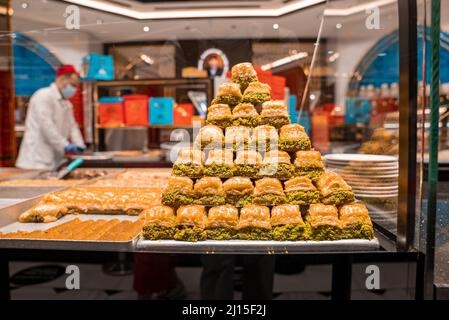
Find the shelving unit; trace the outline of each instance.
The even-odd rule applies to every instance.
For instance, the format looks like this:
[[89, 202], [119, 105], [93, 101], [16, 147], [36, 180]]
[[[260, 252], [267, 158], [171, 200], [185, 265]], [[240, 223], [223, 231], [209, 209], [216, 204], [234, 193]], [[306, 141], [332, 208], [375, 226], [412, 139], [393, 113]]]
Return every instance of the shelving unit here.
[[93, 147], [94, 151], [101, 151], [100, 148], [102, 136], [99, 131], [110, 129], [139, 129], [143, 130], [156, 129], [184, 129], [192, 128], [192, 125], [182, 126], [160, 125], [136, 126], [124, 126], [110, 127], [100, 126], [98, 120], [99, 99], [103, 96], [110, 95], [111, 90], [119, 90], [130, 89], [134, 91], [140, 88], [144, 87], [157, 89], [161, 92], [160, 96], [177, 98], [177, 90], [184, 89], [202, 91], [206, 93], [208, 104], [213, 94], [213, 80], [204, 78], [168, 78], [166, 79], [132, 80], [102, 81], [96, 81], [92, 83], [93, 94], [92, 115], [92, 129]]

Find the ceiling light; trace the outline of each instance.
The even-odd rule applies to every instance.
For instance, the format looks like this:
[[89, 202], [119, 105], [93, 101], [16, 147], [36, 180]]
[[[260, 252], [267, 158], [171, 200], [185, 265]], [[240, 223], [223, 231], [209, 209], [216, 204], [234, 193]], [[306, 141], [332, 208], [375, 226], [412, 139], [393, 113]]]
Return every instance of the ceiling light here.
[[329, 16], [345, 16], [352, 15], [357, 13], [364, 12], [375, 7], [379, 7], [384, 6], [395, 3], [398, 1], [396, 0], [377, 0], [379, 1], [374, 1], [354, 6], [344, 9], [325, 9], [324, 14], [324, 15]]
[[337, 29], [341, 29], [342, 28], [342, 24], [341, 23], [337, 23], [336, 26]]
[[126, 8], [113, 3], [94, 0], [65, 0], [66, 2], [119, 15], [139, 20], [149, 20], [201, 18], [230, 17], [279, 17], [289, 13], [322, 3], [326, 2], [326, 0], [298, 0], [284, 3], [279, 6], [274, 8], [246, 9], [237, 9], [233, 8], [227, 9], [217, 9], [213, 8], [205, 10], [201, 9], [171, 10], [160, 10], [156, 11], [150, 10], [144, 11], [141, 9]]
[[311, 94], [310, 97], [311, 100], [315, 100], [316, 98], [317, 97], [313, 94]]
[[23, 2], [21, 5], [21, 6], [23, 9], [27, 9], [29, 5], [27, 4], [29, 3]]
[[150, 27], [146, 26], [144, 27], [143, 28], [144, 33], [145, 32], [149, 32], [150, 31]]
[[276, 24], [272, 24], [274, 25], [272, 26], [274, 30], [278, 30], [279, 28], [279, 24], [275, 23]]
[[308, 56], [308, 52], [300, 52], [297, 54], [288, 56], [272, 62], [261, 66], [261, 69], [264, 71], [270, 70], [277, 67], [290, 63], [294, 61], [300, 60]]

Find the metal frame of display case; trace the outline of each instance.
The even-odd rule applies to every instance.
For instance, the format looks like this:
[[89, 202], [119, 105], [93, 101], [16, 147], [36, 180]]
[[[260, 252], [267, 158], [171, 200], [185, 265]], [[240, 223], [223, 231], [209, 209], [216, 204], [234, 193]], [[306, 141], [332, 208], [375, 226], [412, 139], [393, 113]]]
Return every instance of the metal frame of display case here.
[[[399, 176], [399, 203], [397, 220], [398, 224], [398, 231], [395, 239], [378, 232], [375, 233], [380, 242], [382, 249], [374, 252], [342, 252], [298, 253], [298, 262], [308, 264], [332, 264], [332, 299], [350, 299], [351, 291], [351, 272], [353, 263], [380, 263], [384, 262], [415, 263], [415, 299], [423, 299], [424, 289], [425, 263], [425, 254], [414, 247], [415, 233], [416, 174], [417, 128], [416, 118], [417, 106], [417, 5], [416, 1], [398, 0], [400, 52], [400, 113]], [[111, 256], [111, 252], [85, 252], [61, 250], [50, 251], [23, 249], [0, 249], [0, 298], [8, 299], [10, 295], [9, 288], [9, 261], [57, 261], [72, 262], [89, 261], [102, 262]], [[112, 86], [123, 85], [128, 82], [104, 82], [96, 84], [95, 93], [99, 86]], [[159, 83], [158, 80], [148, 80], [140, 82], [144, 84]]]
[[[93, 145], [94, 151], [98, 151], [99, 143], [99, 130], [103, 128], [98, 125], [99, 90], [99, 89], [103, 88], [126, 87], [130, 87], [145, 86], [149, 87], [154, 86], [170, 87], [189, 86], [203, 86], [206, 91], [207, 97], [207, 101], [210, 101], [213, 94], [213, 80], [206, 78], [167, 78], [165, 79], [132, 80], [97, 81], [93, 81], [93, 85], [92, 124]], [[176, 126], [153, 126], [149, 125], [148, 128], [161, 129], [161, 128], [165, 129], [176, 128]]]

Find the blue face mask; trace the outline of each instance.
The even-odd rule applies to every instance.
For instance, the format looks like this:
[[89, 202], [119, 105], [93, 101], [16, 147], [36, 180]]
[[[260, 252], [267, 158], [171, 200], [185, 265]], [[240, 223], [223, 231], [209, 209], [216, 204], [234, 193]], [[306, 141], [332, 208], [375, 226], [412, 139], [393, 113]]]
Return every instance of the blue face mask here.
[[74, 96], [77, 90], [77, 88], [70, 84], [69, 83], [66, 87], [61, 90], [62, 94], [66, 100]]

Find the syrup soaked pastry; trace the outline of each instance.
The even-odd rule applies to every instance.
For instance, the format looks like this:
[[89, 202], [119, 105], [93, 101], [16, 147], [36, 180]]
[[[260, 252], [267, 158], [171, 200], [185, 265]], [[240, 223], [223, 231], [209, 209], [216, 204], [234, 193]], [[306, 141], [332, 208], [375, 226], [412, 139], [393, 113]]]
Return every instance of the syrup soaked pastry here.
[[162, 194], [162, 202], [164, 205], [171, 206], [176, 208], [182, 205], [194, 203], [195, 199], [193, 191], [193, 180], [187, 177], [183, 177], [171, 176], [169, 179], [168, 185]]
[[174, 237], [175, 240], [186, 241], [193, 242], [206, 240], [207, 236], [205, 229], [207, 222], [207, 218], [206, 211], [204, 206], [196, 205], [188, 205], [186, 206], [182, 206], [177, 210], [176, 219], [176, 231]]
[[280, 131], [279, 146], [280, 149], [289, 152], [303, 151], [310, 150], [312, 145], [310, 140], [308, 136], [305, 132], [303, 127], [298, 124], [289, 124], [281, 127]]
[[298, 205], [318, 203], [320, 200], [320, 193], [315, 187], [312, 182], [308, 177], [304, 176], [300, 176], [298, 177], [292, 178], [285, 182], [285, 187], [286, 199], [288, 203]]
[[298, 151], [295, 155], [295, 159], [294, 164], [296, 168], [296, 176], [305, 176], [309, 177], [313, 182], [317, 181], [324, 171], [324, 166], [322, 160], [320, 151]]
[[284, 102], [285, 101], [279, 100], [275, 100], [273, 101], [267, 101], [262, 104], [262, 109], [260, 117], [260, 124], [264, 124], [273, 126], [276, 128], [280, 128], [285, 125], [290, 125], [290, 119], [287, 107]]
[[263, 178], [255, 182], [255, 188], [253, 192], [252, 200], [254, 204], [263, 205], [275, 205], [282, 204], [286, 202], [285, 195], [283, 190], [282, 183], [278, 179], [272, 178]]
[[246, 177], [233, 177], [228, 179], [223, 183], [223, 187], [226, 195], [226, 203], [236, 206], [241, 207], [245, 205], [251, 204], [252, 199], [252, 195], [254, 188], [253, 184], [250, 178]]
[[257, 151], [251, 150], [241, 150], [237, 151], [236, 158], [234, 162], [236, 166], [235, 169], [235, 175], [253, 178], [257, 178], [262, 162], [262, 156]]
[[195, 182], [194, 188], [194, 192], [196, 199], [196, 204], [211, 206], [224, 205], [225, 203], [225, 195], [222, 182], [220, 178], [216, 177], [202, 177]]
[[271, 233], [270, 210], [267, 206], [248, 205], [241, 209], [239, 222], [237, 228], [237, 238], [244, 240], [271, 240]]
[[253, 129], [252, 141], [252, 145], [255, 145], [259, 151], [263, 152], [264, 151], [273, 151], [278, 150], [279, 135], [275, 127], [267, 125], [261, 125]]
[[247, 127], [243, 126], [232, 126], [225, 129], [225, 142], [226, 148], [236, 151], [244, 149], [248, 149], [251, 139], [251, 129]]
[[244, 92], [242, 102], [246, 103], [250, 103], [256, 106], [265, 102], [271, 100], [271, 87], [267, 84], [262, 83], [258, 82], [253, 82], [248, 85], [248, 86]]
[[321, 193], [322, 197], [321, 201], [325, 204], [340, 205], [353, 202], [355, 198], [352, 188], [348, 185], [340, 175], [335, 172], [327, 171], [321, 175], [321, 176], [317, 181], [317, 188]]
[[271, 211], [271, 215], [272, 235], [274, 240], [281, 241], [293, 241], [306, 240], [308, 237], [308, 229], [301, 216], [300, 207], [297, 205], [286, 204], [273, 207]]
[[218, 89], [217, 97], [216, 98], [212, 100], [212, 104], [225, 104], [230, 106], [234, 106], [240, 103], [243, 97], [241, 92], [240, 85], [236, 83], [225, 83], [220, 85]]
[[325, 240], [338, 240], [342, 238], [342, 230], [340, 222], [338, 216], [338, 211], [336, 207], [331, 205], [320, 204], [311, 204], [306, 218], [306, 222], [310, 227], [310, 239], [318, 241]]
[[221, 206], [213, 207], [209, 209], [208, 215], [208, 219], [206, 229], [208, 239], [219, 240], [226, 240], [233, 239], [236, 234], [236, 229], [239, 219], [238, 209], [236, 207], [229, 205], [223, 205]]
[[202, 172], [205, 159], [205, 155], [203, 151], [194, 148], [188, 147], [183, 147], [180, 151], [176, 160], [173, 166], [173, 175], [180, 176], [194, 177], [198, 177], [202, 175]]
[[259, 81], [258, 80], [257, 73], [251, 63], [245, 62], [247, 63], [241, 63], [233, 66], [231, 72], [231, 81], [239, 85], [242, 93], [244, 92], [250, 83]]
[[209, 125], [215, 125], [223, 129], [232, 125], [233, 121], [233, 117], [231, 111], [231, 110], [228, 104], [212, 104], [208, 109], [207, 118], [206, 123]]
[[144, 220], [145, 226], [144, 224], [142, 235], [144, 239], [149, 240], [173, 239], [176, 230], [175, 225], [175, 215], [173, 209], [170, 207], [162, 205], [158, 205], [145, 210], [142, 214]]
[[50, 204], [39, 204], [26, 211], [19, 216], [19, 222], [26, 223], [48, 223], [56, 221], [68, 213], [67, 208], [63, 205], [54, 204], [48, 203]]
[[259, 115], [254, 105], [250, 103], [241, 103], [234, 107], [232, 111], [233, 117], [233, 125], [236, 126], [256, 127], [259, 123]]
[[235, 166], [233, 160], [233, 151], [225, 149], [214, 149], [209, 152], [208, 157], [205, 163], [205, 166], [203, 171], [205, 175], [210, 176], [224, 178], [232, 177], [233, 175]]
[[343, 230], [343, 238], [348, 239], [374, 239], [374, 234], [372, 222], [369, 216], [368, 210], [364, 204], [360, 203], [350, 203], [352, 204], [347, 204], [340, 207], [339, 214], [340, 219]]
[[294, 176], [296, 170], [294, 165], [291, 162], [289, 154], [283, 151], [274, 150], [276, 151], [270, 151], [266, 152], [263, 162], [261, 173], [262, 176], [277, 178], [289, 178]]
[[207, 148], [211, 149], [218, 148], [222, 148], [224, 143], [224, 136], [223, 131], [220, 127], [213, 125], [206, 125], [200, 129], [199, 133], [195, 140], [195, 147], [200, 148]]

